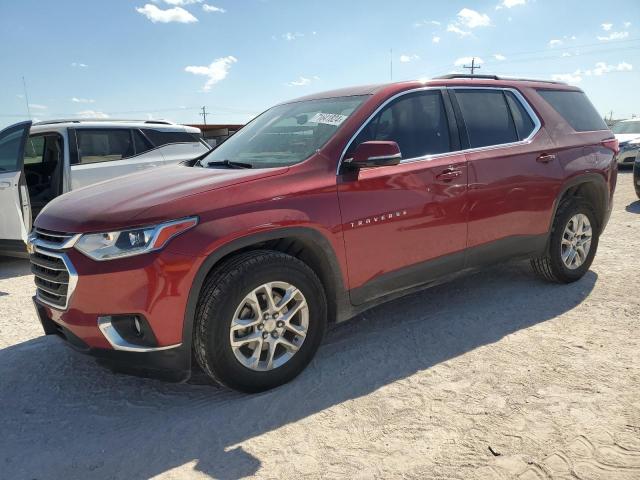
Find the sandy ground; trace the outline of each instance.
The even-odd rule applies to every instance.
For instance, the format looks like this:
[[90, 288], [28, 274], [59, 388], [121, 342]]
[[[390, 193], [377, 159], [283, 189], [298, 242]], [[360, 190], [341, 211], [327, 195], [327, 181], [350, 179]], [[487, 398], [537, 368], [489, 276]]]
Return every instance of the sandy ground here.
[[502, 266], [384, 305], [332, 330], [310, 368], [291, 384], [261, 395], [247, 396], [200, 384], [169, 384], [113, 374], [64, 346], [56, 337], [43, 338], [31, 305], [32, 278], [24, 261], [0, 260], [0, 479], [162, 478], [317, 478], [594, 479], [640, 479], [640, 360], [639, 333], [640, 203], [634, 195], [630, 173], [621, 173], [614, 212], [591, 271], [580, 282], [567, 286], [550, 285], [535, 278], [523, 262]]

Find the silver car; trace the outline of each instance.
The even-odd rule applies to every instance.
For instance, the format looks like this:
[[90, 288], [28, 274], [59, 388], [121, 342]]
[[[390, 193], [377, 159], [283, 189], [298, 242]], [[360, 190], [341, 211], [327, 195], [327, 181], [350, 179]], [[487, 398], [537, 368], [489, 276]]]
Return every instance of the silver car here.
[[611, 129], [615, 135], [619, 142], [619, 146], [620, 150], [616, 158], [619, 165], [633, 165], [640, 152], [640, 119], [633, 119], [623, 120], [613, 125]]
[[66, 192], [98, 182], [142, 170], [192, 159], [209, 151], [211, 147], [202, 139], [200, 129], [159, 121], [134, 121], [63, 120], [34, 123], [22, 122], [0, 131], [0, 254], [11, 255], [22, 255], [25, 251], [25, 243], [32, 221], [50, 200]]

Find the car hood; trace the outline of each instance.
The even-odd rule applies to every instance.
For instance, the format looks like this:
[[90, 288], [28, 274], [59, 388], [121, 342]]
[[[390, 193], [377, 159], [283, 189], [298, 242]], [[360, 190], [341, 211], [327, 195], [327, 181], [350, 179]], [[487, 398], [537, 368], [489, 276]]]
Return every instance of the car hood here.
[[632, 134], [615, 134], [616, 139], [621, 143], [636, 139], [640, 139], [640, 135], [636, 133]]
[[212, 169], [176, 165], [151, 169], [98, 183], [66, 193], [49, 203], [36, 219], [34, 225], [39, 228], [70, 233], [82, 233], [96, 231], [103, 231], [136, 225], [144, 225], [151, 217], [147, 217], [144, 213], [159, 205], [164, 205], [185, 197], [238, 184], [284, 173], [287, 168], [267, 169]]

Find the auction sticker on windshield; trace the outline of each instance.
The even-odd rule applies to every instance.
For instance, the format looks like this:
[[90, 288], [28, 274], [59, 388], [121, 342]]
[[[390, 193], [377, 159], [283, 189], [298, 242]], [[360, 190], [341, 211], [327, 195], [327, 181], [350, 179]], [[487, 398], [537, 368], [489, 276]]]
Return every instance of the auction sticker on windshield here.
[[309, 120], [309, 122], [325, 124], [331, 125], [338, 126], [346, 120], [348, 116], [338, 114], [334, 114], [326, 113], [319, 112]]

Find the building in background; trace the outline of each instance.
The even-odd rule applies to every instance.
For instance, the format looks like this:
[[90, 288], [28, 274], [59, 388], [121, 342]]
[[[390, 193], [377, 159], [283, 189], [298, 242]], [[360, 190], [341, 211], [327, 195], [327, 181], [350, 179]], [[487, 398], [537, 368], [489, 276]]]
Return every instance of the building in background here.
[[200, 129], [205, 140], [213, 147], [217, 146], [223, 142], [237, 131], [245, 125], [242, 124], [193, 124], [188, 126], [196, 127]]

